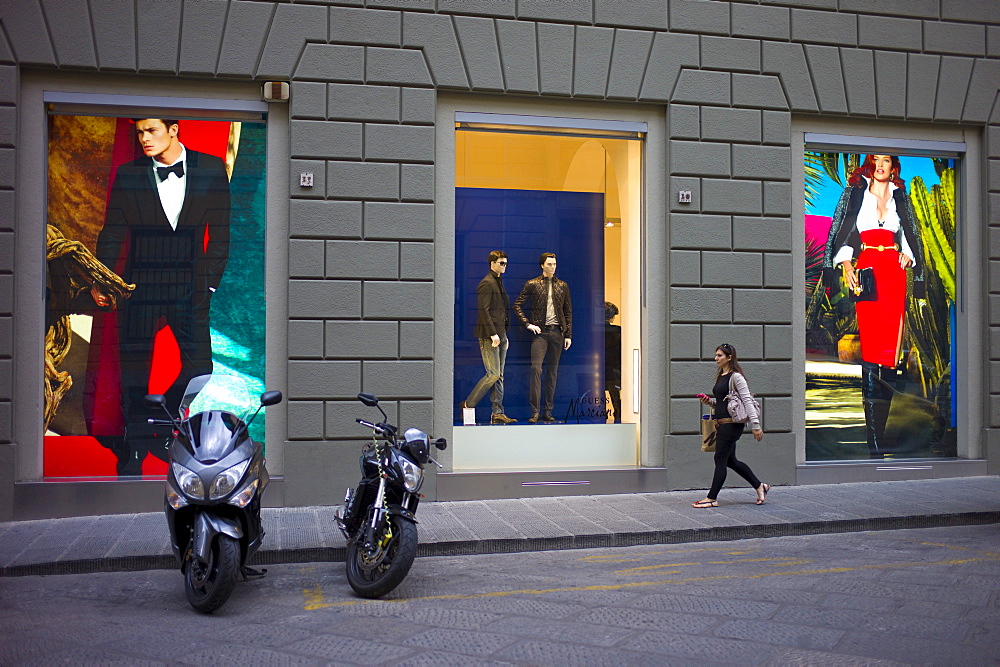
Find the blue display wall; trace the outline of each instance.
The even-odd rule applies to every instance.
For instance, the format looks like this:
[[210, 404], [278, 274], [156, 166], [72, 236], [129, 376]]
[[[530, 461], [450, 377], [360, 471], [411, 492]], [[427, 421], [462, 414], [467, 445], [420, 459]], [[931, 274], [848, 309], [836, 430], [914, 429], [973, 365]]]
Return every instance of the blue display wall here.
[[[493, 250], [504, 250], [510, 259], [503, 281], [511, 302], [508, 356], [504, 376], [504, 412], [524, 425], [531, 414], [528, 402], [531, 334], [519, 323], [512, 307], [525, 282], [542, 274], [537, 260], [544, 251], [557, 254], [557, 277], [569, 283], [573, 313], [572, 347], [561, 355], [553, 415], [560, 421], [572, 423], [605, 423], [607, 406], [604, 400], [604, 194], [596, 193], [470, 188], [456, 188], [456, 269], [454, 389], [455, 424], [462, 424], [457, 404], [465, 398], [485, 372], [474, 331], [477, 315], [477, 285], [489, 271], [488, 254]], [[478, 423], [488, 423], [490, 411], [489, 392], [477, 406]]]

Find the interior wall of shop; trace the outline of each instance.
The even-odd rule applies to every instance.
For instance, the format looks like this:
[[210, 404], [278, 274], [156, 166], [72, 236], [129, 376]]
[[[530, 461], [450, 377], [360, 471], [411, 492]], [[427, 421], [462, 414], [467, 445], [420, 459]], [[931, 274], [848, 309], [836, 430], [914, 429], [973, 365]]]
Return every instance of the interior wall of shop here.
[[[23, 116], [21, 78], [24, 72], [115, 75], [155, 81], [163, 91], [193, 83], [291, 81], [287, 151], [269, 155], [269, 165], [287, 161], [283, 203], [288, 217], [286, 315], [267, 337], [287, 341], [286, 365], [278, 375], [288, 398], [282, 467], [288, 505], [336, 503], [356, 475], [359, 404], [353, 398], [361, 388], [385, 396], [390, 419], [420, 426], [435, 423], [434, 365], [450, 336], [434, 321], [434, 263], [451, 260], [437, 249], [435, 233], [435, 112], [438, 91], [495, 94], [563, 101], [569, 110], [577, 100], [662, 105], [667, 119], [665, 228], [667, 276], [648, 287], [665, 293], [665, 320], [648, 324], [662, 329], [669, 362], [663, 372], [667, 413], [662, 456], [671, 488], [705, 486], [709, 467], [698, 447], [691, 387], [704, 387], [714, 345], [723, 340], [738, 346], [764, 405], [766, 440], [752, 458], [758, 475], [778, 483], [795, 481], [794, 377], [803, 362], [795, 356], [793, 313], [800, 292], [793, 279], [794, 233], [791, 116], [929, 123], [976, 128], [982, 135], [981, 175], [983, 220], [989, 223], [978, 262], [984, 282], [983, 434], [990, 473], [1000, 472], [1000, 34], [1000, 6], [990, 0], [885, 0], [718, 1], [714, 0], [335, 0], [314, 4], [255, 1], [139, 0], [112, 3], [44, 0], [11, 0], [0, 5], [0, 371], [0, 520], [13, 518], [17, 459], [35, 455], [38, 441], [20, 439], [18, 421], [36, 419], [38, 399], [16, 392], [15, 376], [40, 370], [40, 356], [20, 354], [13, 342], [22, 301], [17, 289], [22, 272], [40, 272], [37, 258], [15, 253], [20, 233], [35, 233], [16, 218], [21, 197], [37, 197], [37, 187], [18, 178]], [[299, 172], [314, 172], [315, 186], [299, 188]], [[681, 189], [693, 191], [692, 204], [676, 204]]]

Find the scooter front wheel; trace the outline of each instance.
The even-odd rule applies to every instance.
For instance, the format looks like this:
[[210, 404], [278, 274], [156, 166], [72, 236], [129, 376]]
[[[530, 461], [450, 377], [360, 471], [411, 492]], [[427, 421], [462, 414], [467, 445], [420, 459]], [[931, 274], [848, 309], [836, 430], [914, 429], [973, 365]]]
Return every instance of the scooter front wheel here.
[[193, 557], [188, 563], [185, 572], [185, 591], [187, 599], [193, 608], [202, 613], [212, 613], [224, 604], [234, 588], [239, 570], [240, 550], [238, 542], [233, 538], [224, 534], [218, 534], [213, 542], [208, 563], [203, 563]]
[[365, 549], [360, 535], [348, 545], [347, 556], [347, 576], [352, 589], [360, 596], [366, 598], [378, 598], [391, 591], [399, 585], [407, 574], [414, 560], [418, 542], [418, 534], [416, 525], [410, 521], [398, 516], [391, 516], [385, 523], [382, 530], [375, 540], [379, 543], [374, 549]]

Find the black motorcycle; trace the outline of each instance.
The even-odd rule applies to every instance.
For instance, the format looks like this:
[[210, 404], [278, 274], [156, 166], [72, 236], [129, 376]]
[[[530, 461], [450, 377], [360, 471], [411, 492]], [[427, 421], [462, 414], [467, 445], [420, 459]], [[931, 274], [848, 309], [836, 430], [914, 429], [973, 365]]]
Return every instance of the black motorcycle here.
[[372, 429], [373, 440], [365, 446], [360, 461], [362, 479], [356, 489], [348, 489], [344, 505], [335, 511], [335, 521], [347, 540], [346, 566], [348, 580], [355, 593], [366, 598], [378, 598], [396, 588], [406, 576], [415, 558], [418, 541], [415, 513], [418, 505], [425, 466], [429, 461], [441, 466], [431, 458], [432, 445], [442, 451], [448, 446], [444, 437], [432, 442], [428, 435], [416, 428], [407, 429], [402, 438], [397, 438], [397, 427], [386, 423], [387, 417], [373, 394], [361, 393], [357, 398], [368, 407], [378, 407], [384, 419], [378, 424], [357, 418], [359, 423]]
[[251, 439], [248, 428], [262, 407], [280, 403], [283, 395], [278, 390], [262, 393], [253, 416], [248, 416], [255, 406], [245, 382], [237, 376], [216, 374], [195, 377], [188, 383], [176, 416], [170, 414], [163, 395], [147, 395], [146, 406], [163, 408], [170, 420], [149, 419], [149, 423], [172, 427], [173, 435], [168, 451], [169, 468], [165, 494], [165, 512], [170, 532], [173, 552], [185, 577], [185, 592], [189, 603], [200, 612], [211, 613], [223, 605], [231, 594], [239, 573], [245, 578], [264, 574], [246, 566], [247, 561], [260, 547], [264, 533], [260, 517], [261, 495], [269, 480], [262, 444]]

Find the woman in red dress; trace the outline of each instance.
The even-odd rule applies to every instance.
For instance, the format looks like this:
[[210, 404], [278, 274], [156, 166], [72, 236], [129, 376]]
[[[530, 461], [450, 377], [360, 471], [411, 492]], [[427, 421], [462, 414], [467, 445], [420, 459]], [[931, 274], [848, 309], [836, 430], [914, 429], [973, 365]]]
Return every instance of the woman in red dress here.
[[907, 285], [905, 269], [914, 267], [914, 292], [922, 292], [922, 250], [911, 203], [900, 175], [900, 162], [895, 155], [867, 155], [861, 166], [854, 171], [836, 209], [827, 244], [824, 263], [829, 283], [836, 280], [837, 267], [841, 270], [850, 290], [858, 288], [857, 270], [870, 267], [873, 273], [877, 299], [855, 302], [862, 356], [862, 400], [865, 414], [867, 442], [871, 459], [882, 459], [889, 449], [885, 436], [885, 427], [894, 390], [894, 383], [901, 354]]

